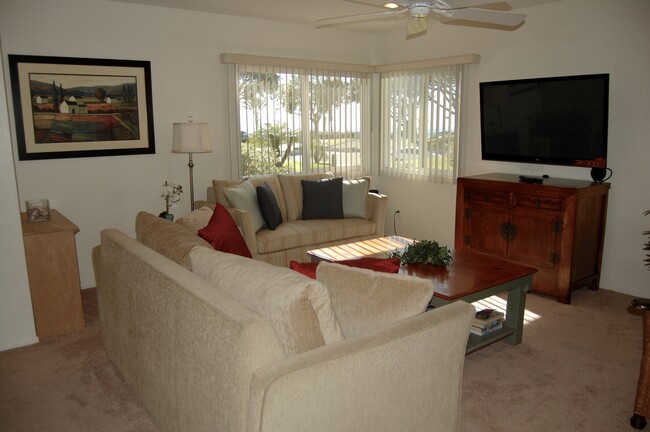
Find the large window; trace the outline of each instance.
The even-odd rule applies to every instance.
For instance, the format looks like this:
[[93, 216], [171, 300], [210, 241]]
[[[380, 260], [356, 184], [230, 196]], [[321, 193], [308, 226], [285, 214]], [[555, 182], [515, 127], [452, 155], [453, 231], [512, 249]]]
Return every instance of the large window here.
[[[379, 143], [373, 145], [373, 150], [379, 150], [379, 174], [384, 176], [441, 183], [452, 183], [456, 180], [461, 114], [461, 82], [467, 64], [478, 63], [480, 56], [471, 54], [453, 57], [379, 66], [344, 64], [230, 54], [222, 54], [222, 62], [229, 64], [230, 112], [235, 114], [231, 124], [231, 141], [236, 144], [233, 163], [244, 177], [273, 173], [304, 173], [332, 171], [336, 176], [353, 177], [370, 173], [370, 150], [371, 124], [370, 88], [377, 88], [380, 93], [372, 98], [378, 100], [376, 113], [379, 124]], [[371, 85], [371, 77], [379, 77], [380, 86]]]
[[459, 134], [461, 81], [462, 64], [381, 72], [381, 175], [393, 177], [441, 183], [454, 183], [456, 176], [457, 154]]
[[369, 173], [369, 76], [368, 72], [322, 67], [301, 67], [282, 64], [244, 63], [232, 61], [233, 79], [238, 109], [239, 147], [239, 159], [241, 175], [245, 177], [273, 173], [303, 173], [332, 171], [336, 176], [353, 177]]

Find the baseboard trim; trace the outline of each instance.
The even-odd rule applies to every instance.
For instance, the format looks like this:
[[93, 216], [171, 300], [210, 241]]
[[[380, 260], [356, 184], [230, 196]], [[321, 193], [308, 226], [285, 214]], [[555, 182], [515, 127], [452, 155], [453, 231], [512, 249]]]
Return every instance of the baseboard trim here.
[[39, 343], [39, 338], [35, 336], [31, 337], [17, 340], [9, 343], [5, 345], [0, 345], [0, 352], [6, 351], [12, 349], [18, 348]]

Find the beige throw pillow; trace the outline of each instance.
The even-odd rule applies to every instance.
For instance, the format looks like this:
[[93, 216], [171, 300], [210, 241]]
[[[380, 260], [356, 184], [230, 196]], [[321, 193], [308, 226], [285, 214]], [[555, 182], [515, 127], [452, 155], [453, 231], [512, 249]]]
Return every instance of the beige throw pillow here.
[[249, 212], [252, 220], [253, 228], [256, 232], [267, 225], [260, 210], [256, 190], [252, 183], [248, 180], [245, 180], [237, 185], [229, 187], [224, 190], [225, 195], [228, 202], [231, 207], [244, 211]]
[[198, 235], [198, 230], [205, 228], [208, 224], [211, 218], [213, 213], [213, 209], [209, 207], [205, 206], [184, 215], [180, 218], [176, 220], [176, 224], [177, 223], [184, 226], [192, 231]]
[[343, 180], [342, 195], [342, 202], [344, 217], [347, 218], [349, 217], [367, 219], [366, 204], [370, 181], [366, 178]]
[[135, 227], [137, 240], [146, 246], [166, 257], [191, 270], [189, 254], [190, 250], [196, 246], [202, 246], [208, 250], [212, 249], [211, 245], [186, 227], [143, 211], [137, 213]]
[[[282, 188], [276, 174], [272, 175], [269, 175], [249, 178], [249, 180], [254, 187], [261, 186], [265, 181], [269, 184], [278, 202], [284, 221], [286, 220], [286, 209], [284, 196], [282, 192]], [[215, 200], [219, 203], [226, 207], [231, 207], [225, 195], [225, 189], [239, 184], [246, 180], [222, 180], [212, 179], [212, 187]]]
[[329, 292], [332, 304], [345, 338], [356, 336], [397, 321], [416, 315], [425, 311], [433, 295], [433, 286], [431, 282], [425, 279], [412, 276], [383, 273], [365, 269], [350, 267], [334, 263], [322, 262], [317, 266], [316, 279], [324, 284]]
[[322, 284], [287, 268], [278, 267], [270, 264], [203, 248], [196, 248], [189, 253], [193, 272], [266, 318], [270, 321], [284, 348], [287, 355], [295, 355], [343, 339], [343, 334], [332, 308], [328, 292]]

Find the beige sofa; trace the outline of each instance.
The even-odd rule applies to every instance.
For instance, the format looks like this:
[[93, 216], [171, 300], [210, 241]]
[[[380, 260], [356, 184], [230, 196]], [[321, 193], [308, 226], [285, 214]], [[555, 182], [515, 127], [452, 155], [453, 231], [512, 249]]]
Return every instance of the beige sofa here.
[[[334, 264], [319, 264], [318, 273], [329, 286], [285, 268], [213, 250], [190, 229], [141, 212], [136, 221], [136, 240], [113, 228], [101, 231], [101, 244], [93, 250], [103, 340], [110, 359], [151, 414], [162, 431], [225, 431], [230, 432], [351, 431], [458, 431], [464, 352], [474, 308], [463, 301], [422, 313], [402, 301], [412, 293], [431, 296], [431, 286], [423, 280], [395, 275], [384, 275]], [[363, 289], [395, 287], [394, 301], [375, 301], [376, 314], [365, 308], [363, 320], [371, 320], [372, 331], [346, 336], [353, 328], [342, 323], [355, 321], [352, 309], [333, 310], [335, 291], [344, 294], [339, 301], [356, 288]], [[388, 284], [364, 283], [357, 288], [348, 283], [366, 278], [382, 280]], [[377, 300], [377, 290], [365, 292]]]
[[267, 181], [276, 196], [282, 216], [282, 223], [274, 230], [263, 228], [256, 232], [249, 212], [231, 207], [225, 195], [225, 189], [239, 184], [243, 180], [213, 180], [212, 185], [207, 192], [208, 202], [213, 204], [217, 202], [228, 208], [240, 229], [253, 258], [288, 268], [291, 260], [302, 262], [309, 261], [307, 250], [380, 237], [384, 235], [385, 216], [387, 205], [387, 196], [369, 192], [366, 196], [366, 218], [351, 218], [322, 220], [302, 220], [302, 194], [301, 179], [314, 180], [334, 177], [331, 173], [319, 173], [317, 174], [280, 174], [256, 177], [249, 179], [255, 188]]

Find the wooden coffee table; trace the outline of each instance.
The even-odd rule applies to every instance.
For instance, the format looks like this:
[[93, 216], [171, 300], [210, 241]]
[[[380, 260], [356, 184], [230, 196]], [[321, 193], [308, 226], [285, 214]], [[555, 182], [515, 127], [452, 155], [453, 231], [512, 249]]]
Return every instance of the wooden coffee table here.
[[387, 254], [396, 251], [401, 250], [406, 246], [412, 243], [413, 239], [397, 236], [389, 236], [366, 240], [307, 251], [313, 261], [328, 261], [332, 262], [369, 257], [374, 257], [385, 258]]
[[399, 273], [430, 279], [434, 286], [434, 295], [430, 303], [434, 307], [438, 307], [460, 300], [472, 303], [500, 293], [507, 292], [507, 302], [505, 318], [503, 328], [482, 336], [470, 334], [466, 352], [470, 353], [503, 338], [507, 344], [516, 345], [522, 342], [526, 294], [532, 290], [532, 276], [537, 270], [533, 268], [515, 264], [486, 255], [462, 251], [452, 251], [453, 261], [449, 268], [417, 264], [410, 264], [402, 267]]
[[[403, 265], [398, 273], [430, 279], [434, 287], [434, 295], [430, 303], [431, 307], [439, 307], [460, 300], [470, 303], [482, 300], [493, 295], [507, 292], [506, 314], [503, 328], [483, 336], [470, 334], [466, 353], [470, 353], [501, 339], [509, 344], [516, 345], [522, 342], [526, 294], [532, 290], [532, 277], [537, 269], [505, 261], [486, 255], [463, 251], [452, 251], [453, 261], [449, 267], [415, 264]], [[390, 236], [381, 238], [314, 250], [308, 252], [314, 260], [338, 261], [372, 256], [385, 257], [387, 253], [401, 249], [413, 241], [404, 237]]]

